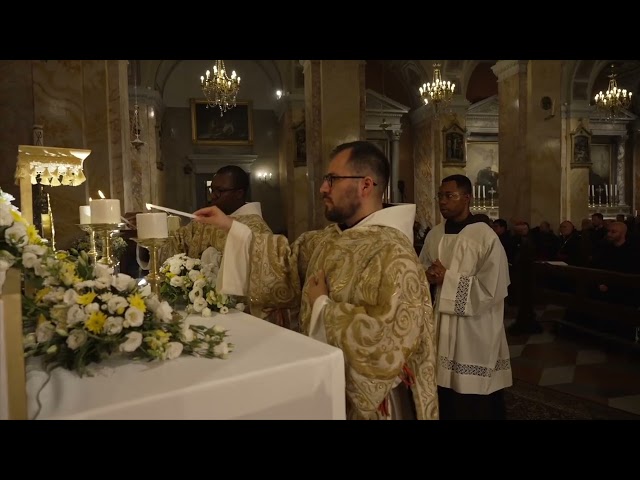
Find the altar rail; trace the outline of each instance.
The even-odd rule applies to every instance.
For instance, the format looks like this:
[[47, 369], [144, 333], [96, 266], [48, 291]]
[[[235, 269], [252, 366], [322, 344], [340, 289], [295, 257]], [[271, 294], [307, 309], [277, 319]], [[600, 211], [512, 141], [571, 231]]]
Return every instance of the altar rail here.
[[[592, 317], [598, 317], [610, 322], [625, 326], [635, 327], [637, 333], [640, 326], [640, 275], [634, 275], [602, 270], [571, 266], [554, 265], [543, 262], [535, 262], [532, 289], [534, 302], [538, 304], [550, 304], [562, 306], [571, 311]], [[566, 318], [558, 321], [595, 336], [627, 345], [636, 348], [640, 348], [636, 332], [636, 339], [630, 338], [624, 338], [604, 332], [594, 327], [582, 324], [578, 318], [574, 320]], [[625, 303], [613, 303], [593, 298], [593, 291], [600, 283], [613, 288], [624, 288], [627, 293]]]

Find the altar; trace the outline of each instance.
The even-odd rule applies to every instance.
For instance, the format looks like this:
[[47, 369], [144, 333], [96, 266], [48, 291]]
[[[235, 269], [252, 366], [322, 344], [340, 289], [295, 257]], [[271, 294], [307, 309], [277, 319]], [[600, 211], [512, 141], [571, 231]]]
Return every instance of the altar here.
[[28, 419], [248, 419], [345, 420], [345, 380], [343, 355], [341, 350], [233, 309], [229, 314], [215, 314], [211, 317], [188, 316], [187, 323], [224, 326], [229, 332], [228, 340], [236, 346], [226, 359], [207, 359], [183, 355], [177, 359], [160, 362], [133, 361], [113, 358], [93, 367], [94, 376], [81, 378], [77, 374], [61, 368], [54, 369], [49, 375], [43, 370], [39, 358], [30, 358], [27, 364]]

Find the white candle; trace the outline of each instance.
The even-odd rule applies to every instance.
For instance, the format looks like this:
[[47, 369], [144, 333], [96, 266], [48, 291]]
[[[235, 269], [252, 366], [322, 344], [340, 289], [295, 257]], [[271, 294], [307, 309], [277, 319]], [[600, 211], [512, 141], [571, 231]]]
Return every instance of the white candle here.
[[168, 213], [172, 213], [176, 215], [183, 216], [190, 218], [196, 218], [196, 215], [172, 209], [165, 207], [158, 206], [153, 204], [147, 203], [146, 206], [148, 210], [154, 209], [161, 210]]
[[616, 183], [614, 186], [614, 199], [618, 196], [618, 192], [617, 185]]
[[590, 186], [591, 192], [592, 197], [595, 197], [595, 192], [594, 185], [592, 185]]
[[79, 223], [82, 224], [90, 224], [91, 222], [91, 208], [89, 205], [79, 206]]
[[608, 186], [609, 185], [605, 184], [605, 202], [608, 197], [609, 195], [608, 191], [609, 192]]
[[485, 185], [482, 185], [482, 199], [485, 199], [486, 198]]
[[141, 239], [154, 238], [167, 238], [168, 236], [167, 214], [163, 212], [161, 213], [145, 213], [136, 215], [137, 233], [137, 238]]
[[174, 215], [169, 215], [168, 217], [167, 215], [168, 232], [171, 233], [175, 232], [181, 226], [179, 217]]
[[120, 200], [116, 199], [94, 199], [90, 201], [91, 217], [91, 222], [94, 224], [119, 224], [121, 221], [120, 204]]

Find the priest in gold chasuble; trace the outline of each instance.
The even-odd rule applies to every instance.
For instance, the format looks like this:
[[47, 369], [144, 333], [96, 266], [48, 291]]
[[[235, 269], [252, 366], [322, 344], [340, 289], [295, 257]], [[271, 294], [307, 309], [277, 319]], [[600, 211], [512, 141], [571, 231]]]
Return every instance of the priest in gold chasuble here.
[[334, 223], [322, 230], [304, 233], [290, 246], [285, 236], [256, 233], [214, 207], [198, 210], [198, 221], [216, 225], [229, 231], [218, 282], [224, 293], [249, 296], [253, 302], [272, 308], [300, 308], [300, 329], [304, 334], [342, 349], [345, 361], [347, 419], [438, 419], [435, 371], [435, 337], [431, 301], [425, 274], [412, 245], [415, 205], [400, 205], [383, 208], [382, 196], [389, 179], [389, 162], [376, 146], [368, 142], [358, 141], [339, 146], [332, 152], [329, 170], [320, 189], [325, 205], [325, 216]]

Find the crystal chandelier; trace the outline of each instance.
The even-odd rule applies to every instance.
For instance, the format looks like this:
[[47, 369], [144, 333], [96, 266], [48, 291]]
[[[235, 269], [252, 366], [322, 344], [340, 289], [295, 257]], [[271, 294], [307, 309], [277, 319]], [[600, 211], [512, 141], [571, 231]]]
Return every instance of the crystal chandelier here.
[[236, 97], [239, 90], [240, 82], [240, 78], [233, 70], [230, 77], [227, 76], [223, 60], [216, 60], [213, 70], [213, 76], [208, 69], [205, 76], [200, 76], [201, 87], [207, 100], [207, 108], [219, 106], [222, 117], [224, 112], [236, 106]]
[[609, 76], [609, 82], [607, 91], [604, 93], [601, 91], [595, 95], [595, 102], [596, 108], [602, 112], [606, 118], [611, 119], [615, 118], [622, 110], [628, 108], [631, 102], [632, 93], [627, 91], [628, 90], [618, 88], [616, 80], [616, 75], [613, 71], [613, 65], [611, 65], [612, 72]]
[[441, 77], [440, 64], [434, 64], [433, 83], [425, 83], [419, 90], [421, 97], [425, 104], [433, 103], [436, 114], [440, 107], [448, 105], [450, 103], [454, 93], [455, 85], [449, 81], [443, 81]]

